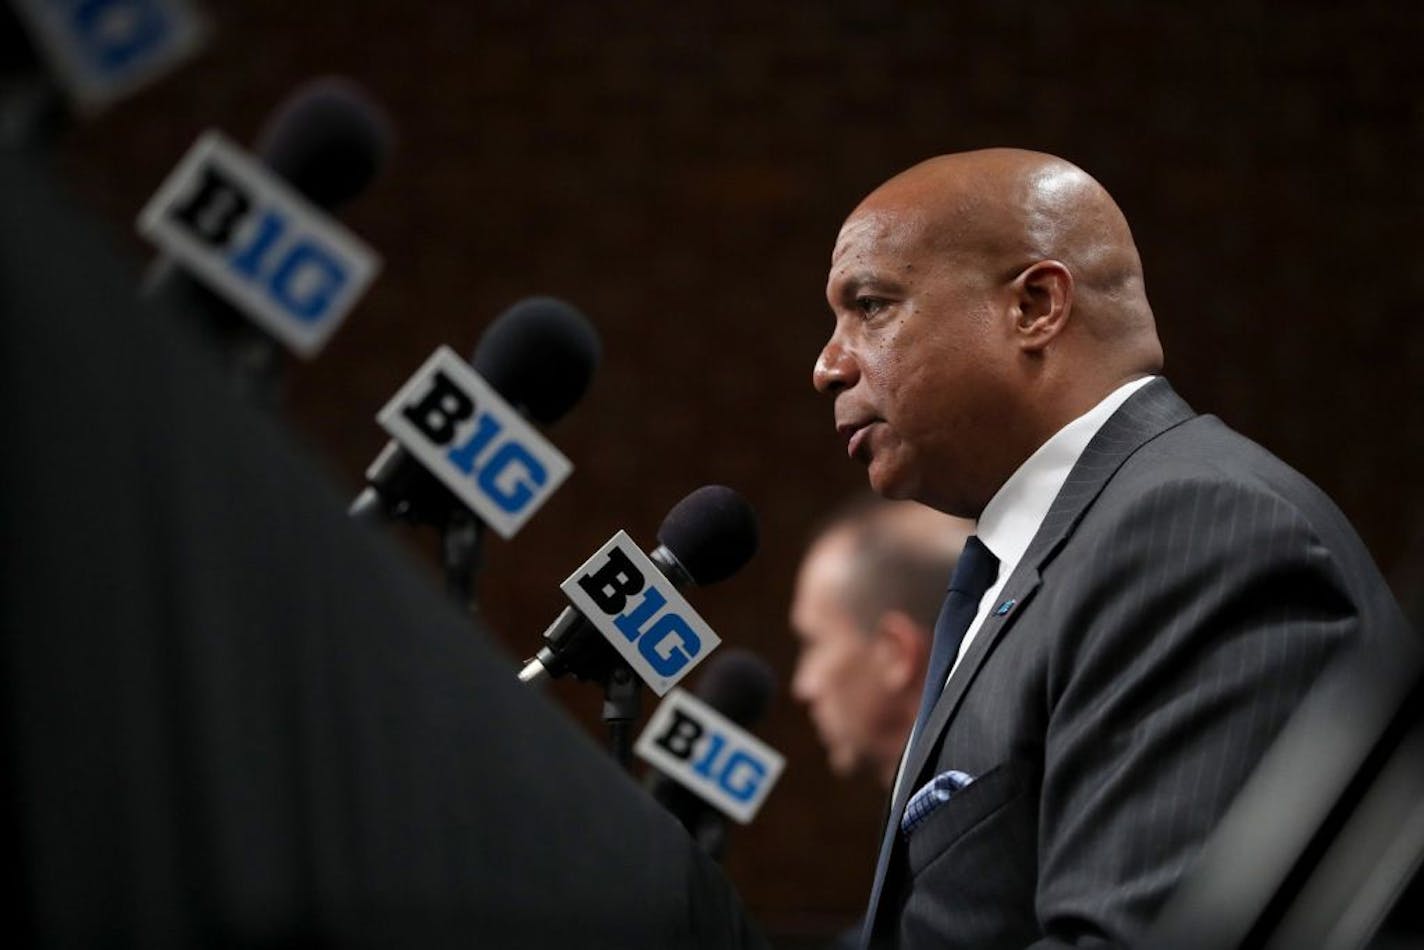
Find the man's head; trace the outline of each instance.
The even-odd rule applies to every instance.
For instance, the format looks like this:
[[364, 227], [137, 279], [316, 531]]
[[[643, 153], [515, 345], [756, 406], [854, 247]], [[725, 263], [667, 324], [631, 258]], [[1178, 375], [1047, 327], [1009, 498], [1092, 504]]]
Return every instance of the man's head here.
[[995, 149], [931, 158], [888, 181], [864, 200], [846, 220], [833, 251], [826, 295], [835, 318], [834, 331], [814, 367], [814, 386], [835, 397], [835, 420], [852, 456], [867, 464], [872, 488], [890, 498], [912, 498], [963, 517], [975, 517], [1012, 472], [1048, 437], [1122, 383], [1160, 369], [1162, 357], [1134, 242], [1121, 212], [1102, 186], [1074, 165], [1053, 156], [1011, 149]]
[[801, 646], [792, 686], [793, 696], [806, 704], [834, 771], [844, 776], [864, 767], [888, 787], [918, 709], [935, 621], [954, 563], [973, 525], [916, 504], [889, 502], [870, 498], [842, 512], [813, 540], [798, 573], [790, 620]]

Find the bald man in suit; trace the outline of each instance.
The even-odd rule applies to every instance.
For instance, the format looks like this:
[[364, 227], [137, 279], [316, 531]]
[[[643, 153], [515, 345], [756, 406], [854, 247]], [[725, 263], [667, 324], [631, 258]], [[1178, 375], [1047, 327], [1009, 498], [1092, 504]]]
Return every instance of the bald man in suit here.
[[995, 948], [1131, 945], [1172, 889], [1260, 756], [1323, 668], [1349, 649], [1382, 649], [1406, 633], [1403, 619], [1364, 547], [1337, 508], [1302, 476], [1213, 417], [1194, 414], [1160, 374], [1163, 358], [1132, 234], [1121, 211], [1098, 182], [1062, 158], [1019, 150], [995, 149], [933, 158], [891, 179], [863, 201], [845, 222], [833, 252], [827, 290], [835, 327], [815, 366], [814, 384], [833, 399], [836, 426], [877, 492], [978, 521], [935, 631], [942, 672], [927, 679], [921, 714], [899, 768], [862, 942], [873, 947]]

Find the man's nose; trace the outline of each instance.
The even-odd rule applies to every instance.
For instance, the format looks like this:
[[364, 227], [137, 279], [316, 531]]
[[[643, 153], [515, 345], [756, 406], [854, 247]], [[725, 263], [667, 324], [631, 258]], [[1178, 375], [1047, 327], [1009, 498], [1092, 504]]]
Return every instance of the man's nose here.
[[820, 353], [813, 370], [813, 385], [816, 390], [824, 394], [834, 395], [855, 385], [859, 377], [858, 365], [852, 355], [834, 335]]

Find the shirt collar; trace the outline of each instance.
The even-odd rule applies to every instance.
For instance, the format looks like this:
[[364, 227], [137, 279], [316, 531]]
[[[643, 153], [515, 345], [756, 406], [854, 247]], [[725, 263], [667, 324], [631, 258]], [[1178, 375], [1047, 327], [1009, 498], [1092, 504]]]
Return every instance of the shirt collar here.
[[1062, 427], [1021, 464], [988, 503], [979, 518], [976, 532], [980, 539], [1000, 561], [1000, 578], [1006, 577], [1021, 559], [1076, 462], [1099, 429], [1128, 398], [1156, 377], [1150, 376], [1122, 384], [1090, 410]]

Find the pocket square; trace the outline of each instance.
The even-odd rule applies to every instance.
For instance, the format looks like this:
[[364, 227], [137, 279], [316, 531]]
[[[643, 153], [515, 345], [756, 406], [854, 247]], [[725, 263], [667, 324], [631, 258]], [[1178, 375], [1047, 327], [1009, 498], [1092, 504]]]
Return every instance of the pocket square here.
[[948, 770], [939, 774], [912, 795], [906, 806], [900, 825], [901, 833], [908, 837], [913, 833], [914, 829], [955, 794], [973, 781], [973, 776], [957, 770]]

